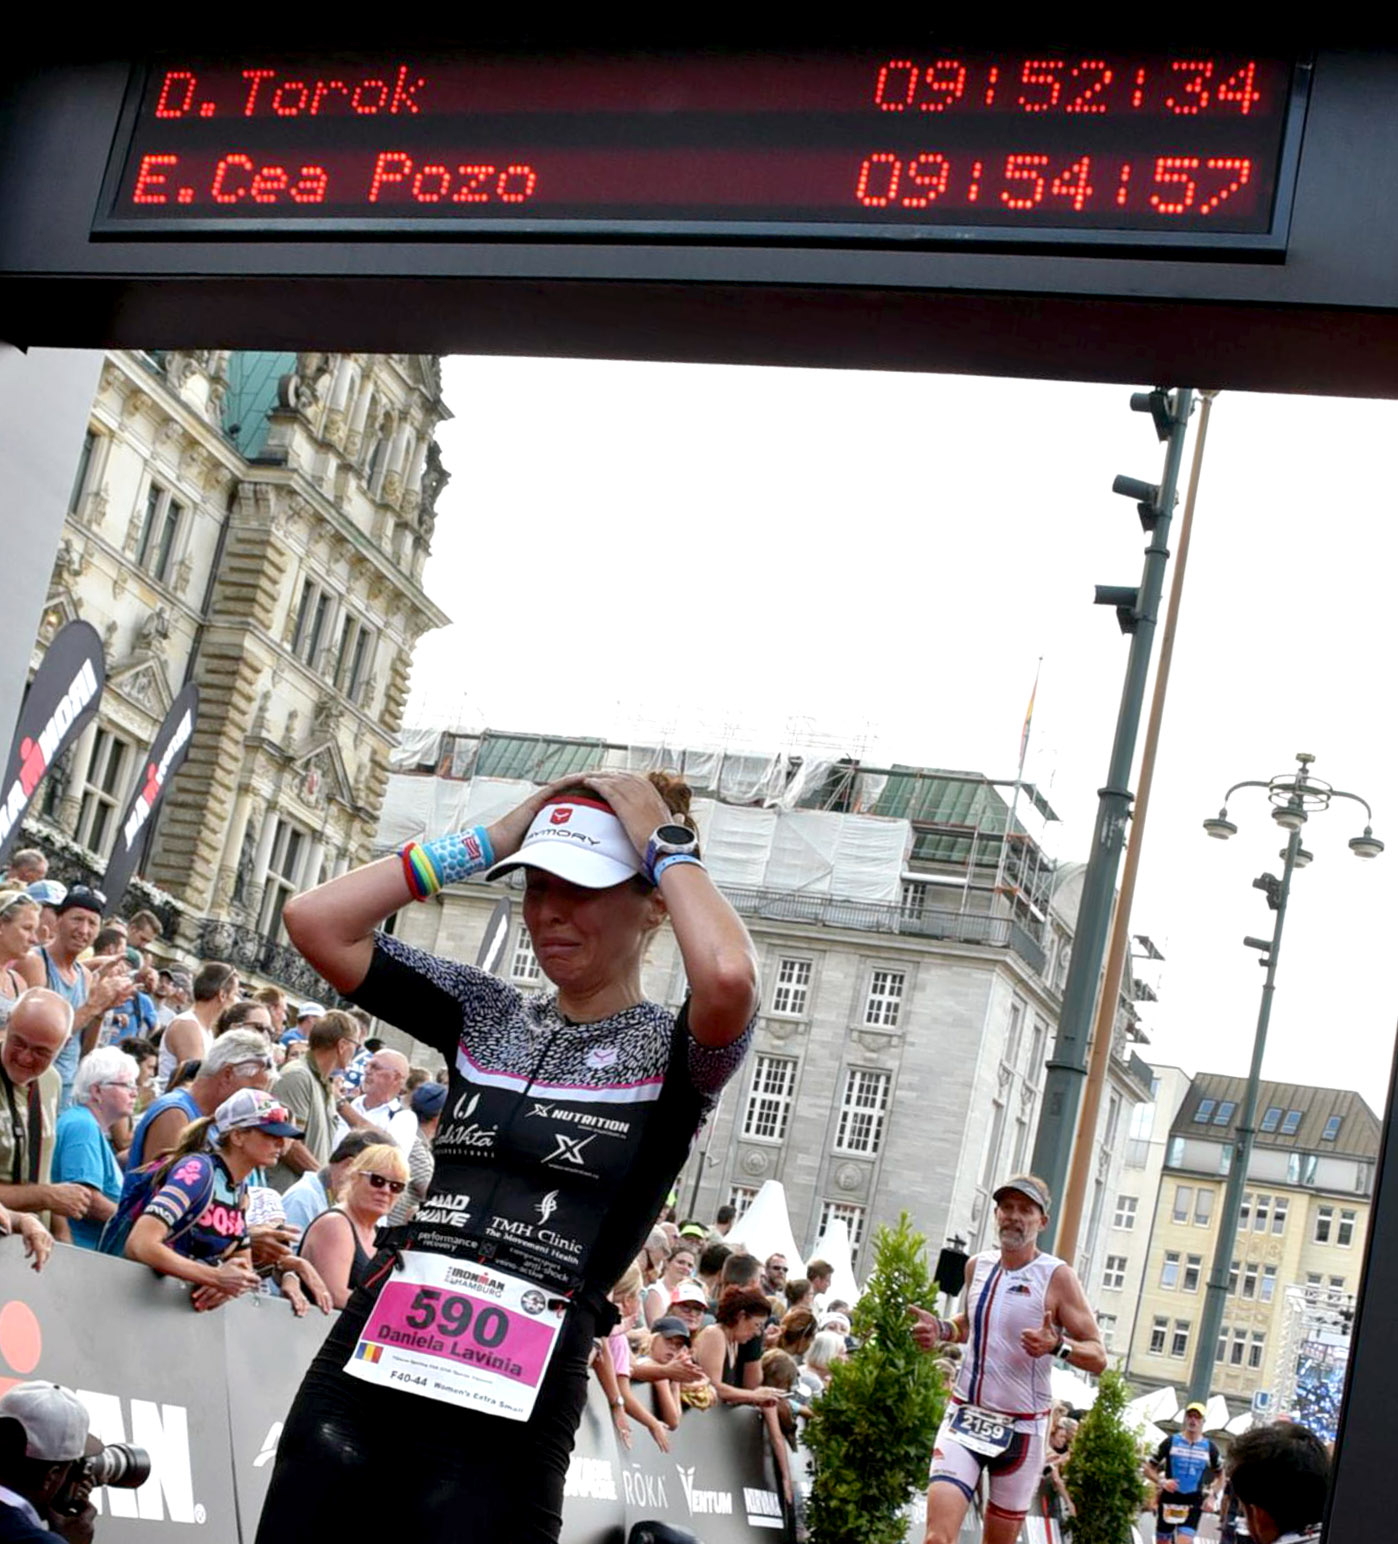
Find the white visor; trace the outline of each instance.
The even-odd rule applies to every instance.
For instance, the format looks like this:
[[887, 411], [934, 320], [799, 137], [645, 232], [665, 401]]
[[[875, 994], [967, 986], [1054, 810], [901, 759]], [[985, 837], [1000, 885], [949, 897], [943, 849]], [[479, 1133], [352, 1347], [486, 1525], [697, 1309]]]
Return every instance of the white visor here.
[[642, 860], [616, 816], [604, 804], [588, 798], [563, 798], [545, 805], [533, 821], [518, 852], [494, 865], [485, 877], [494, 880], [521, 866], [540, 868], [581, 887], [601, 889], [614, 886], [635, 876], [642, 871]]

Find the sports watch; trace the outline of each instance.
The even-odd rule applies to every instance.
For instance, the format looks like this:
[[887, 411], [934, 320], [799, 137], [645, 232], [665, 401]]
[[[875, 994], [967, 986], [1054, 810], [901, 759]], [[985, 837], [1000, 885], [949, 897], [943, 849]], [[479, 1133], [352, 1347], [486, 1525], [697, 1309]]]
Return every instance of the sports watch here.
[[688, 827], [676, 824], [665, 824], [657, 827], [649, 838], [644, 858], [644, 872], [653, 884], [658, 882], [657, 865], [669, 858], [683, 858], [694, 862], [698, 862], [698, 838]]

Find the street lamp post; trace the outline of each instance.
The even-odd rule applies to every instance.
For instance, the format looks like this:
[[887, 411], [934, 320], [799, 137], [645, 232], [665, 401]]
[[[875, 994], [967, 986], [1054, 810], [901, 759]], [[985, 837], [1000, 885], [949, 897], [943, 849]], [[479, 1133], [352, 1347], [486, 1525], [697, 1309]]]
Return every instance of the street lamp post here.
[[[1239, 788], [1266, 788], [1276, 823], [1288, 832], [1281, 878], [1266, 872], [1253, 885], [1264, 891], [1275, 916], [1271, 940], [1245, 938], [1245, 945], [1263, 951], [1266, 974], [1260, 1002], [1249, 1075], [1231, 1163], [1191, 1375], [1190, 1398], [1208, 1401], [1217, 1342], [1225, 1311], [1230, 1269], [1256, 1130], [1257, 1103], [1279, 954], [1293, 872], [1311, 861], [1311, 855], [1301, 845], [1301, 835], [1310, 814], [1324, 811], [1335, 797], [1361, 803], [1371, 823], [1371, 807], [1360, 796], [1338, 790], [1311, 775], [1309, 768], [1315, 756], [1297, 753], [1298, 771], [1265, 781], [1249, 780], [1230, 787], [1220, 814], [1202, 823], [1210, 836], [1225, 841], [1238, 829], [1227, 817], [1227, 801]], [[1357, 857], [1372, 858], [1382, 853], [1384, 844], [1375, 837], [1368, 822], [1362, 835], [1347, 844]]]

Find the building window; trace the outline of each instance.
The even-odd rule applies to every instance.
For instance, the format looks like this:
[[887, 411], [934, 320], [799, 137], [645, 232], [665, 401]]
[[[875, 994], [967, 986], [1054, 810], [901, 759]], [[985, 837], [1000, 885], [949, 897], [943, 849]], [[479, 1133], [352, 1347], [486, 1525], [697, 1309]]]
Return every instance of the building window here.
[[343, 620], [334, 671], [334, 686], [352, 702], [358, 704], [362, 696], [369, 672], [376, 636], [374, 630], [357, 618], [347, 614]]
[[1245, 1192], [1240, 1206], [1238, 1228], [1240, 1232], [1248, 1231], [1253, 1198], [1252, 1194]]
[[172, 569], [176, 541], [184, 509], [169, 491], [152, 481], [147, 494], [146, 508], [136, 554], [136, 564], [158, 583], [167, 583]]
[[541, 969], [534, 950], [531, 937], [527, 929], [521, 925], [510, 965], [510, 976], [512, 980], [520, 982], [535, 982], [541, 978]]
[[842, 1152], [872, 1155], [877, 1153], [885, 1119], [892, 1076], [885, 1072], [850, 1068], [847, 1073], [834, 1148]]
[[797, 1062], [795, 1058], [759, 1054], [756, 1061], [742, 1132], [743, 1136], [767, 1140], [779, 1141], [784, 1139], [795, 1085]]
[[1236, 1107], [1236, 1101], [1222, 1101], [1219, 1105], [1212, 1123], [1217, 1126], [1227, 1126], [1231, 1120]]
[[85, 435], [71, 492], [68, 508], [70, 515], [77, 512], [88, 489], [99, 445], [99, 435], [90, 428]]
[[848, 1229], [852, 1259], [856, 1256], [861, 1241], [866, 1212], [864, 1206], [827, 1199], [822, 1201], [817, 1237], [823, 1236], [832, 1220], [842, 1220]]
[[1317, 1209], [1314, 1233], [1314, 1242], [1323, 1244], [1330, 1242], [1332, 1228], [1334, 1217], [1334, 1208], [1330, 1206], [1322, 1206]]
[[1320, 1140], [1332, 1142], [1337, 1139], [1342, 1123], [1342, 1117], [1337, 1114], [1328, 1118]]
[[1233, 1329], [1233, 1339], [1229, 1357], [1230, 1365], [1237, 1366], [1242, 1366], [1245, 1354], [1247, 1341], [1247, 1331], [1240, 1329]]
[[1258, 1369], [1262, 1367], [1263, 1363], [1265, 1343], [1265, 1333], [1253, 1331], [1251, 1335], [1248, 1358], [1248, 1366], [1252, 1369]]
[[1109, 1314], [1098, 1314], [1097, 1318], [1104, 1349], [1110, 1352], [1113, 1348], [1117, 1325], [1117, 1316]]
[[1169, 1167], [1179, 1167], [1183, 1164], [1185, 1149], [1184, 1137], [1171, 1137], [1168, 1148], [1166, 1162]]
[[1182, 1291], [1196, 1293], [1199, 1287], [1202, 1264], [1202, 1256], [1190, 1254], [1185, 1256], [1185, 1267], [1182, 1280]]
[[266, 875], [258, 930], [266, 938], [274, 938], [280, 933], [282, 911], [286, 901], [302, 887], [300, 871], [309, 840], [306, 834], [279, 816]]
[[1192, 1321], [1175, 1320], [1170, 1345], [1170, 1357], [1183, 1360], [1187, 1355]]
[[1195, 1123], [1206, 1124], [1211, 1118], [1217, 1102], [1212, 1099], [1203, 1099], [1197, 1108], [1193, 1119]]
[[1282, 1107], [1273, 1106], [1267, 1108], [1261, 1123], [1260, 1130], [1265, 1133], [1275, 1132], [1279, 1126], [1283, 1113]]
[[1289, 1199], [1282, 1196], [1277, 1196], [1274, 1201], [1271, 1232], [1275, 1235], [1283, 1234], [1289, 1207]]
[[1303, 1112], [1299, 1110], [1289, 1110], [1286, 1115], [1281, 1128], [1281, 1134], [1289, 1136], [1296, 1134], [1301, 1123]]
[[1035, 1016], [1032, 1036], [1029, 1061], [1026, 1071], [1027, 1081], [1037, 1086], [1042, 1076], [1049, 1025], [1046, 1019]]
[[1167, 1251], [1164, 1256], [1164, 1261], [1161, 1274], [1160, 1283], [1161, 1288], [1173, 1290], [1178, 1286], [1180, 1269], [1180, 1253], [1172, 1251]]
[[330, 603], [330, 593], [308, 577], [303, 583], [292, 644], [292, 651], [296, 657], [313, 669], [317, 669], [320, 652], [326, 641], [325, 634], [328, 622]]
[[1226, 1358], [1228, 1339], [1228, 1326], [1221, 1326], [1216, 1344], [1215, 1357], [1215, 1362], [1221, 1364]]
[[1330, 1290], [1339, 1292], [1343, 1291], [1345, 1283], [1345, 1278], [1341, 1276], [1330, 1276], [1328, 1282]]
[[83, 782], [76, 839], [80, 844], [99, 856], [106, 856], [114, 838], [116, 824], [120, 817], [119, 802], [126, 792], [127, 776], [132, 747], [106, 729], [99, 729], [94, 739], [91, 753]]
[[1296, 1152], [1288, 1154], [1287, 1182], [1292, 1185], [1309, 1186], [1314, 1184], [1318, 1166], [1318, 1155]]
[[1240, 1268], [1240, 1262], [1235, 1259], [1230, 1264], [1227, 1288], [1227, 1294], [1232, 1295], [1236, 1294]]
[[749, 1208], [757, 1193], [757, 1188], [740, 1185], [732, 1185], [729, 1190], [727, 1203], [735, 1208], [735, 1220], [743, 1215]]
[[1259, 1295], [1260, 1301], [1271, 1303], [1274, 1298], [1277, 1279], [1277, 1267], [1270, 1265], [1264, 1266]]
[[1353, 1242], [1356, 1217], [1356, 1211], [1341, 1209], [1336, 1241], [1338, 1247], [1350, 1247]]
[[901, 886], [900, 912], [903, 919], [913, 921], [919, 921], [923, 918], [927, 905], [928, 887], [926, 883], [904, 880]]
[[1116, 1255], [1106, 1255], [1102, 1283], [1103, 1289], [1118, 1290], [1124, 1287], [1127, 1264], [1127, 1257]]
[[1219, 1146], [1218, 1173], [1222, 1176], [1227, 1176], [1230, 1172], [1235, 1150], [1234, 1144], [1224, 1143]]
[[1241, 1285], [1241, 1294], [1243, 1298], [1250, 1299], [1256, 1298], [1259, 1275], [1259, 1265], [1254, 1262], [1247, 1262], [1243, 1269]]
[[808, 959], [784, 958], [779, 959], [777, 977], [774, 987], [771, 1008], [772, 1013], [790, 1016], [800, 1016], [806, 1013], [813, 964]]
[[1169, 1321], [1164, 1317], [1153, 1317], [1149, 1348], [1151, 1355], [1159, 1355], [1164, 1353], [1168, 1335]]
[[1130, 1230], [1134, 1229], [1137, 1214], [1138, 1198], [1122, 1194], [1117, 1197], [1113, 1223], [1114, 1228], [1125, 1230]]
[[1172, 1221], [1176, 1223], [1187, 1223], [1190, 1217], [1194, 1192], [1192, 1186], [1176, 1185], [1172, 1216]]
[[1194, 1225], [1202, 1227], [1210, 1227], [1214, 1198], [1214, 1194], [1212, 1190], [1201, 1187], [1196, 1192], [1194, 1216]]
[[869, 993], [866, 1002], [863, 1022], [866, 1026], [894, 1028], [898, 1022], [907, 974], [901, 971], [875, 970], [872, 975]]
[[1257, 1194], [1252, 1221], [1253, 1231], [1261, 1233], [1267, 1231], [1272, 1199], [1270, 1195]]
[[1017, 1065], [1026, 1006], [1016, 998], [1010, 1006], [1009, 1024], [1003, 1056], [1004, 1063], [1013, 1068]]

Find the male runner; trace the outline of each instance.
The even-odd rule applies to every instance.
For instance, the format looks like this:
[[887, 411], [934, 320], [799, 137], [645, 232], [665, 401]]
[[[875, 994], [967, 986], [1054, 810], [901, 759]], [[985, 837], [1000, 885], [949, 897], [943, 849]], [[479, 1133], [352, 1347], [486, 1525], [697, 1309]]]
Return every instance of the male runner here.
[[994, 1192], [998, 1249], [979, 1253], [968, 1261], [960, 1314], [946, 1321], [912, 1305], [914, 1340], [929, 1352], [948, 1340], [966, 1344], [948, 1409], [935, 1443], [928, 1494], [926, 1544], [955, 1544], [982, 1471], [989, 1476], [989, 1498], [983, 1526], [983, 1544], [1014, 1544], [1042, 1474], [1046, 1421], [1051, 1408], [1050, 1373], [1053, 1359], [1096, 1374], [1105, 1368], [1106, 1356], [1094, 1316], [1076, 1274], [1065, 1262], [1038, 1249], [1036, 1239], [1047, 1222], [1050, 1200], [1046, 1185], [1035, 1176], [1014, 1176]]
[[1159, 1488], [1156, 1533], [1157, 1544], [1171, 1544], [1175, 1540], [1193, 1540], [1207, 1499], [1211, 1503], [1215, 1502], [1222, 1473], [1221, 1457], [1216, 1445], [1202, 1434], [1206, 1408], [1202, 1402], [1192, 1402], [1186, 1408], [1182, 1430], [1166, 1438], [1160, 1445], [1153, 1460], [1145, 1464], [1147, 1475]]

